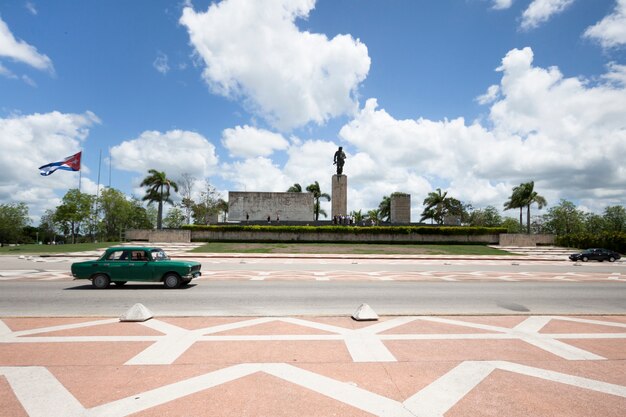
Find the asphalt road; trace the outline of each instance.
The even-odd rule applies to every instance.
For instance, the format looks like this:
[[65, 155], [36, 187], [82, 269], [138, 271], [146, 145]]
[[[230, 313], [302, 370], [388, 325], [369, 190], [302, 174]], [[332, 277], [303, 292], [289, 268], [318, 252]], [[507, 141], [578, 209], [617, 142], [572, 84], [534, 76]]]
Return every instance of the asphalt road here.
[[615, 282], [413, 282], [384, 282], [250, 281], [202, 281], [181, 289], [167, 290], [160, 284], [129, 284], [122, 288], [113, 287], [107, 290], [96, 290], [87, 282], [72, 281], [56, 282], [28, 282], [10, 281], [0, 283], [0, 316], [119, 316], [135, 303], [142, 303], [158, 316], [240, 316], [351, 315], [361, 303], [368, 303], [379, 315], [467, 314], [626, 314], [626, 284]]

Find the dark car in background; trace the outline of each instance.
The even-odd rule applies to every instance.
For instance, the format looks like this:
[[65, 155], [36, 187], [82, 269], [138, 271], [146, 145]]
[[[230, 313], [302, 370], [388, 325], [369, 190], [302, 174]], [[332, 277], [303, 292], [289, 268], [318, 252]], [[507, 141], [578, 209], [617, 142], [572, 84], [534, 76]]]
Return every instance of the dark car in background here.
[[600, 248], [591, 248], [582, 251], [582, 252], [573, 254], [569, 256], [569, 259], [573, 261], [581, 261], [586, 262], [590, 260], [596, 260], [601, 262], [605, 260], [613, 262], [621, 258], [620, 254], [611, 250]]
[[162, 282], [166, 288], [175, 288], [189, 283], [192, 279], [197, 278], [201, 275], [201, 263], [193, 261], [171, 260], [161, 248], [153, 247], [137, 247], [109, 247], [99, 259], [74, 263], [71, 266], [71, 273], [75, 279], [90, 279], [94, 287], [101, 289], [107, 288], [112, 282], [120, 287], [129, 281], [148, 282]]

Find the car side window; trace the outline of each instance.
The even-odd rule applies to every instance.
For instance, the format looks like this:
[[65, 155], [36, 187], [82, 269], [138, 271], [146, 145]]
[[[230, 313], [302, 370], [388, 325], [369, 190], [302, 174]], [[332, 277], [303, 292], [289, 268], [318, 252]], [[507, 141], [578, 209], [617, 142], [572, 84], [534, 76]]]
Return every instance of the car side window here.
[[136, 261], [147, 261], [147, 256], [145, 252], [146, 251], [132, 251], [131, 256], [131, 260]]
[[119, 250], [121, 251], [112, 251], [108, 256], [106, 259], [112, 261], [122, 260], [126, 259], [126, 253], [127, 252]]

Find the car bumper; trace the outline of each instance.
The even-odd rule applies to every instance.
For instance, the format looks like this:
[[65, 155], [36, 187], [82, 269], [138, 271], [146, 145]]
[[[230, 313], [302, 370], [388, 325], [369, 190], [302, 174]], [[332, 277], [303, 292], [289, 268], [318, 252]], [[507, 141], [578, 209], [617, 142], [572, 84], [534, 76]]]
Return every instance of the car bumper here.
[[196, 272], [191, 273], [184, 276], [181, 278], [188, 280], [186, 279], [192, 280], [190, 279], [198, 278], [201, 276], [201, 272], [200, 271], [196, 271]]

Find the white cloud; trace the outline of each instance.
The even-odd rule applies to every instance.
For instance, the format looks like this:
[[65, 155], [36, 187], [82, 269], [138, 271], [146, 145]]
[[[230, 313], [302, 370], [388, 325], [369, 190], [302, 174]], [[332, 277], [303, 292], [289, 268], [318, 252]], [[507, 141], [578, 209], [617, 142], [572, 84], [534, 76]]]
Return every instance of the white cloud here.
[[604, 48], [608, 48], [620, 46], [626, 44], [626, 0], [617, 0], [617, 4], [615, 9], [612, 13], [596, 24], [590, 27], [585, 31], [584, 36], [598, 41]]
[[231, 164], [224, 164], [221, 168], [221, 177], [230, 180], [236, 187], [231, 191], [253, 191], [276, 192], [284, 192], [293, 183], [289, 183], [289, 179], [273, 161], [264, 157], [257, 157], [235, 162]]
[[493, 85], [488, 88], [488, 89], [486, 93], [482, 95], [477, 97], [476, 100], [479, 104], [483, 105], [491, 103], [497, 99], [500, 89], [498, 85]]
[[165, 172], [168, 177], [175, 179], [181, 177], [183, 173], [187, 173], [197, 178], [205, 178], [215, 173], [218, 161], [214, 145], [201, 135], [194, 132], [178, 130], [174, 130], [163, 133], [156, 131], [145, 131], [137, 138], [125, 141], [111, 149], [112, 164], [115, 168], [140, 174], [139, 183], [145, 176], [150, 168]]
[[513, 0], [493, 0], [493, 4], [492, 8], [496, 10], [502, 10], [510, 8], [512, 6]]
[[8, 69], [2, 65], [1, 61], [0, 63], [0, 76], [1, 76], [12, 79], [16, 79], [17, 77], [15, 74]]
[[534, 0], [523, 13], [522, 18], [521, 28], [526, 30], [535, 28], [549, 20], [553, 15], [558, 14], [566, 10], [570, 6], [572, 5], [575, 0]]
[[277, 129], [288, 130], [313, 122], [321, 124], [334, 117], [352, 113], [359, 107], [355, 97], [358, 86], [368, 74], [370, 62], [366, 45], [348, 35], [338, 35], [331, 39], [322, 34], [317, 34], [299, 30], [295, 23], [296, 19], [306, 19], [315, 5], [315, 0], [268, 0], [261, 2], [253, 0], [226, 0], [211, 5], [206, 12], [195, 12], [190, 6], [184, 9], [180, 22], [186, 27], [197, 56], [203, 60], [205, 66], [203, 77], [214, 93], [233, 98], [243, 98], [248, 109], [264, 118]]
[[153, 63], [153, 67], [160, 73], [164, 75], [168, 73], [170, 69], [168, 62], [168, 56], [162, 52], [160, 50], [157, 54], [157, 57]]
[[222, 143], [228, 149], [231, 156], [248, 158], [259, 156], [269, 156], [276, 150], [284, 150], [288, 148], [289, 143], [282, 135], [265, 130], [245, 125], [233, 128], [225, 129], [222, 134]]
[[[625, 70], [619, 65], [610, 66], [604, 82], [598, 84], [579, 78], [567, 78], [556, 68], [533, 67], [533, 51], [529, 48], [511, 50], [503, 59], [498, 71], [502, 73], [498, 94], [490, 109], [489, 126], [477, 123], [467, 124], [463, 118], [437, 121], [422, 119], [398, 120], [379, 107], [375, 99], [368, 100], [359, 114], [341, 129], [340, 138], [357, 149], [361, 163], [353, 166], [346, 161], [346, 172], [360, 197], [368, 190], [377, 190], [368, 207], [374, 206], [384, 196], [396, 190], [412, 193], [414, 221], [419, 215], [416, 210], [427, 192], [438, 187], [450, 190], [450, 195], [477, 206], [493, 205], [500, 208], [516, 184], [534, 179], [540, 193], [556, 204], [559, 198], [594, 201], [599, 208], [604, 204], [626, 204], [626, 170], [623, 163], [626, 158], [626, 86], [623, 82]], [[409, 178], [416, 185], [406, 187]]]
[[38, 12], [35, 5], [32, 2], [28, 1], [27, 1], [25, 5], [25, 8], [33, 15], [37, 15], [38, 13]]
[[[92, 125], [99, 123], [98, 118], [91, 112], [80, 114], [66, 114], [58, 112], [42, 114], [37, 113], [29, 115], [0, 118], [0, 165], [4, 168], [0, 172], [0, 202], [26, 202], [29, 206], [31, 215], [38, 216], [47, 208], [54, 208], [59, 199], [59, 193], [63, 194], [70, 188], [78, 188], [79, 173], [60, 171], [43, 178], [39, 173], [38, 167], [48, 163], [58, 161], [79, 151]], [[83, 164], [83, 176], [81, 185], [84, 191], [90, 182], [84, 176], [89, 171], [87, 166]]]
[[53, 65], [51, 60], [45, 55], [38, 53], [36, 48], [21, 40], [16, 40], [14, 36], [11, 32], [7, 24], [0, 18], [0, 57], [6, 57], [29, 65], [39, 70], [53, 72]]

